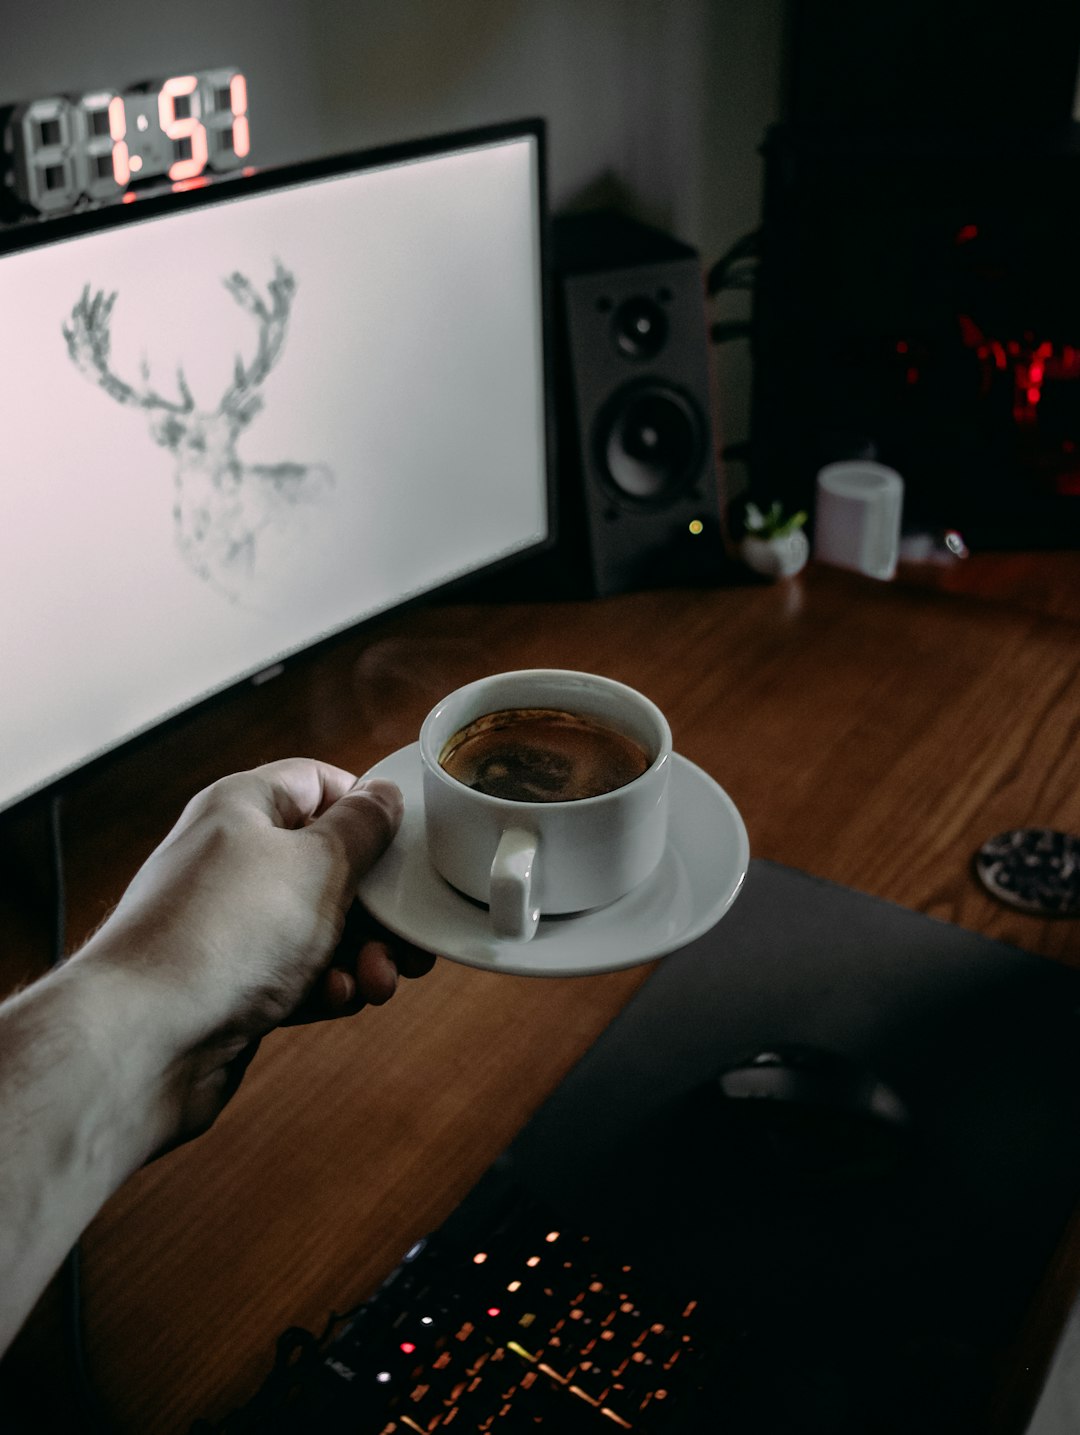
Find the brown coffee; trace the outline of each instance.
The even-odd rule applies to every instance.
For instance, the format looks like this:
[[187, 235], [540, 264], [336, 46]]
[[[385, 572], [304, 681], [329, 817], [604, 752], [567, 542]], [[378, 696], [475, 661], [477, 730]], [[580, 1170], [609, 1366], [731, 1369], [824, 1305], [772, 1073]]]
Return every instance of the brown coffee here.
[[449, 740], [440, 755], [440, 764], [449, 774], [468, 787], [495, 797], [530, 802], [563, 802], [595, 796], [620, 788], [644, 773], [651, 761], [642, 745], [592, 717], [554, 709], [512, 709], [490, 713], [473, 721]]

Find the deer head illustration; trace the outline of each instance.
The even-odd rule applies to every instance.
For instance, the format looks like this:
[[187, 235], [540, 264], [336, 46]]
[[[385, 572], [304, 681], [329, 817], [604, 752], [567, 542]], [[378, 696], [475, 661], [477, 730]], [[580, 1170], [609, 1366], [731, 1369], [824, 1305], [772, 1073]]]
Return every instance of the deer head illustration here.
[[141, 384], [131, 384], [112, 371], [110, 322], [118, 293], [92, 292], [87, 284], [62, 331], [75, 366], [116, 402], [145, 412], [154, 442], [171, 452], [175, 460], [173, 517], [178, 548], [192, 570], [228, 597], [236, 599], [257, 567], [260, 535], [271, 525], [283, 523], [291, 506], [314, 499], [333, 481], [325, 465], [303, 465], [288, 461], [274, 464], [244, 464], [237, 454], [237, 441], [265, 403], [259, 390], [281, 356], [296, 285], [295, 277], [277, 261], [265, 298], [247, 277], [237, 271], [223, 281], [232, 298], [256, 320], [257, 350], [250, 363], [237, 356], [232, 380], [214, 409], [198, 408], [181, 366], [176, 375], [178, 398], [167, 398], [151, 386], [149, 364], [144, 357], [140, 367]]

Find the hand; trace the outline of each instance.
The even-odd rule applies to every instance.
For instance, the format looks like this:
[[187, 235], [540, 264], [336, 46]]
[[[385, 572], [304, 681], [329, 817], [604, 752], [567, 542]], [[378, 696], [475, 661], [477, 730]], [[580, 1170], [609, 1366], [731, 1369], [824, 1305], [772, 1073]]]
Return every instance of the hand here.
[[263, 1035], [282, 1023], [346, 1014], [390, 999], [399, 973], [416, 977], [432, 967], [433, 958], [391, 940], [362, 921], [355, 899], [357, 881], [389, 844], [401, 819], [401, 795], [390, 782], [357, 783], [351, 773], [297, 758], [225, 778], [195, 797], [167, 838], [140, 869], [110, 918], [75, 956], [0, 1004], [0, 1151], [9, 1153], [0, 1194], [0, 1355], [86, 1225], [118, 1186], [143, 1163], [210, 1125], [235, 1090]]
[[363, 783], [339, 768], [304, 759], [288, 759], [225, 778], [195, 796], [173, 830], [139, 870], [110, 918], [75, 959], [119, 969], [150, 994], [154, 1009], [167, 1016], [170, 1039], [179, 1052], [181, 1073], [170, 1145], [207, 1127], [233, 1094], [262, 1037], [275, 1026], [350, 1014], [391, 999], [400, 975], [413, 978], [429, 971], [435, 959], [381, 932], [355, 900], [358, 881], [389, 844], [401, 821], [401, 793], [382, 779]]

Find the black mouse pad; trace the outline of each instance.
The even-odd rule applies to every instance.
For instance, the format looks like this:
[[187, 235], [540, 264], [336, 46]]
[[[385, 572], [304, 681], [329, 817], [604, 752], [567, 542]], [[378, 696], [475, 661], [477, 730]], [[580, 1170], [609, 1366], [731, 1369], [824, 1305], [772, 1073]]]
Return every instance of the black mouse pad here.
[[[510, 1170], [528, 1190], [709, 1306], [722, 1332], [708, 1410], [739, 1428], [794, 1435], [975, 1433], [998, 1366], [1080, 1195], [1080, 972], [777, 864], [754, 860], [736, 906], [707, 936], [666, 960], [540, 1110], [507, 1152]], [[908, 1110], [910, 1126], [861, 1128], [826, 1111], [724, 1101], [716, 1077], [755, 1053], [780, 1047], [820, 1050], [874, 1073]]]

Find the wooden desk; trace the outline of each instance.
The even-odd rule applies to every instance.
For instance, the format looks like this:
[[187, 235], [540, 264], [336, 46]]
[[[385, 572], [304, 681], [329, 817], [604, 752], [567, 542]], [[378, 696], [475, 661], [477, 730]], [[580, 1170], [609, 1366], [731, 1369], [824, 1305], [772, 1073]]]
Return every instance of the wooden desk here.
[[[1026, 824], [1080, 830], [1080, 629], [1052, 612], [913, 584], [882, 584], [814, 566], [787, 584], [627, 595], [594, 603], [441, 606], [417, 611], [337, 644], [262, 688], [244, 690], [70, 785], [65, 803], [71, 944], [101, 919], [190, 794], [221, 773], [298, 752], [360, 770], [415, 738], [422, 716], [444, 691], [493, 669], [535, 665], [593, 669], [641, 688], [668, 712], [678, 751], [711, 773], [738, 803], [754, 852], [1075, 965], [1080, 963], [1080, 924], [1018, 915], [987, 896], [970, 873], [973, 850], [996, 831]], [[278, 1033], [266, 1041], [237, 1098], [210, 1134], [139, 1173], [107, 1206], [85, 1237], [85, 1294], [91, 1370], [118, 1429], [145, 1435], [177, 1435], [198, 1416], [218, 1417], [250, 1396], [268, 1370], [276, 1337], [289, 1324], [321, 1331], [330, 1310], [342, 1311], [371, 1291], [417, 1237], [441, 1221], [648, 975], [648, 968], [577, 980], [497, 977], [442, 961], [423, 981], [404, 985], [389, 1006], [352, 1021]], [[1002, 1399], [999, 1431], [1021, 1430], [1034, 1379], [1075, 1285], [1080, 1245], [1066, 1243], [1016, 1354], [1019, 1372]], [[0, 976], [9, 984], [46, 963], [45, 923], [26, 873], [0, 907]], [[53, 1310], [47, 1297], [5, 1364], [7, 1378], [52, 1381]], [[33, 814], [5, 827], [8, 848], [33, 848]]]

